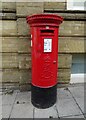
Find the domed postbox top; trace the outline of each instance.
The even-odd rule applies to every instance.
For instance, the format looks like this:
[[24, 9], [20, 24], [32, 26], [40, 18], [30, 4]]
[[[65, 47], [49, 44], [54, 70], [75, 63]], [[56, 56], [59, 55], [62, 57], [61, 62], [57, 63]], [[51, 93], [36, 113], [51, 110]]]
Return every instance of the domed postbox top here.
[[35, 14], [37, 15], [27, 16], [26, 19], [28, 24], [29, 22], [30, 26], [36, 26], [45, 25], [58, 26], [62, 23], [63, 19], [62, 17], [54, 14]]

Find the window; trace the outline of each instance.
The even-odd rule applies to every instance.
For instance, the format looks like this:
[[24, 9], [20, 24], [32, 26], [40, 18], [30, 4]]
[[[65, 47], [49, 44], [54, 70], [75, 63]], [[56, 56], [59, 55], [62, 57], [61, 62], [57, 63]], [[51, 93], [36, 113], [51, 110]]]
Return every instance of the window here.
[[86, 82], [85, 80], [86, 74], [86, 67], [85, 69], [86, 65], [86, 58], [85, 54], [73, 54], [72, 57], [72, 61], [71, 74], [71, 79], [70, 83], [81, 83]]
[[86, 10], [86, 0], [67, 0], [67, 10]]

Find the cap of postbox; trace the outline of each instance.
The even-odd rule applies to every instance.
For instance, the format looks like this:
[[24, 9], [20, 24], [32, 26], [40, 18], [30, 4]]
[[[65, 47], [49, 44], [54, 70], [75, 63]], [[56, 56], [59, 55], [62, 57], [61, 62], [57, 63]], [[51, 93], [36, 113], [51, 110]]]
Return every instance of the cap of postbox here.
[[54, 26], [58, 26], [62, 23], [63, 19], [62, 17], [54, 14], [34, 14], [36, 15], [28, 16], [26, 18], [28, 24], [29, 22], [30, 26], [34, 26], [47, 25]]

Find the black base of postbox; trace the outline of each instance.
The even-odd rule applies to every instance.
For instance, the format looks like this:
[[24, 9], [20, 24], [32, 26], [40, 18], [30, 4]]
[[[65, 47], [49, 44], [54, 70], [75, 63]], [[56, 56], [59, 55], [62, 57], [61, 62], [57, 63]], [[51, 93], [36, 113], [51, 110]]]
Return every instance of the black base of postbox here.
[[57, 97], [57, 85], [54, 86], [49, 88], [40, 88], [32, 85], [31, 88], [31, 101], [32, 103], [35, 107], [43, 109], [48, 108], [52, 106], [56, 103]]

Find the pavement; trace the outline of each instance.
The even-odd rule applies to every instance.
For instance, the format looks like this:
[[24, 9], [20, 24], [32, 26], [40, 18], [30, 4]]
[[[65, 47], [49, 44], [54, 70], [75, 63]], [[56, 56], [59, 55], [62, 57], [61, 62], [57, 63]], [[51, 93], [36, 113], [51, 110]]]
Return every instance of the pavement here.
[[84, 95], [86, 88], [85, 90], [84, 84], [77, 84], [75, 85], [70, 85], [65, 87], [59, 88], [57, 90], [57, 101], [55, 105], [49, 108], [45, 109], [39, 109], [34, 107], [31, 103], [31, 93], [30, 91], [24, 92], [20, 92], [19, 90], [15, 90], [11, 93], [12, 92], [7, 93], [5, 92], [1, 93], [0, 91], [0, 99], [2, 96], [2, 106], [0, 103], [0, 105], [2, 108], [2, 114], [1, 112], [2, 118], [8, 118], [8, 120], [12, 118], [44, 118], [62, 118], [81, 118], [86, 119], [86, 112], [84, 102], [85, 104], [85, 93]]

